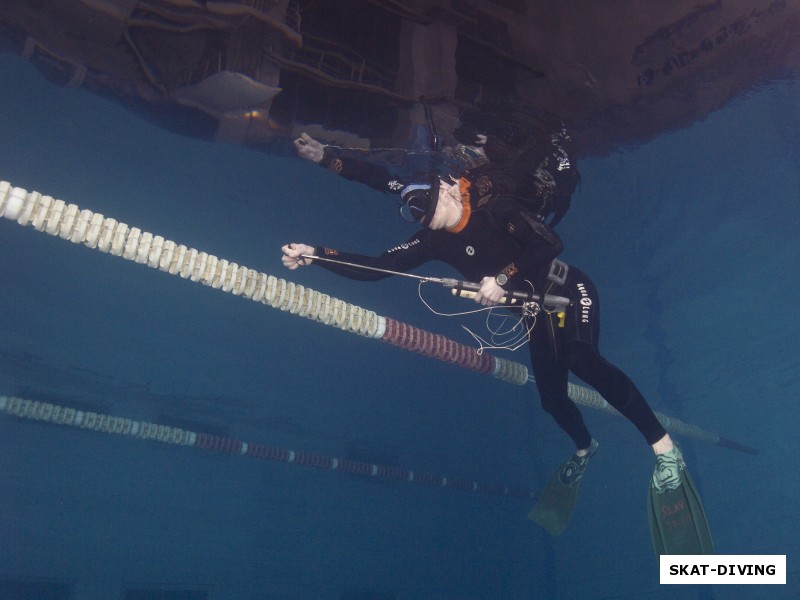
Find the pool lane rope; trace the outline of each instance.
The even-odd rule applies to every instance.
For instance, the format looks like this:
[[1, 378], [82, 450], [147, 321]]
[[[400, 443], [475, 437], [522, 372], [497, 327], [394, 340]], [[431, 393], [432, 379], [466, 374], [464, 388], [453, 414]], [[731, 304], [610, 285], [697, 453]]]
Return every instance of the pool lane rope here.
[[499, 484], [491, 484], [417, 472], [402, 468], [285, 449], [148, 422], [77, 409], [70, 407], [11, 396], [0, 396], [0, 413], [14, 417], [62, 426], [125, 436], [172, 445], [183, 446], [270, 461], [334, 471], [366, 478], [383, 479], [488, 495], [525, 499], [532, 499], [537, 496], [533, 491]]
[[[525, 365], [484, 352], [480, 354], [473, 348], [450, 339], [395, 320], [320, 292], [174, 242], [119, 221], [35, 191], [30, 192], [0, 180], [0, 216], [56, 237], [131, 261], [300, 316], [362, 336], [380, 340], [401, 348], [481, 373], [490, 374], [500, 380], [518, 385], [524, 385], [532, 381]], [[757, 450], [656, 412], [663, 426], [671, 432], [755, 455]], [[596, 391], [569, 383], [568, 395], [574, 402], [620, 415]]]

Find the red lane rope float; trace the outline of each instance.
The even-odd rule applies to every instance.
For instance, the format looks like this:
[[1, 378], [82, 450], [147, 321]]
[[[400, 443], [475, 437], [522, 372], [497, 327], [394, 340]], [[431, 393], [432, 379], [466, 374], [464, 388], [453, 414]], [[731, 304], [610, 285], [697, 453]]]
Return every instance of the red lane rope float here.
[[128, 436], [170, 444], [193, 447], [205, 450], [332, 471], [367, 478], [377, 478], [466, 492], [531, 500], [537, 496], [533, 491], [522, 488], [464, 480], [426, 473], [420, 473], [398, 467], [382, 465], [281, 448], [162, 425], [92, 412], [86, 412], [70, 407], [15, 397], [0, 396], [0, 412], [13, 417], [45, 422], [50, 424]]
[[416, 352], [425, 356], [456, 365], [460, 367], [484, 373], [494, 373], [496, 369], [497, 359], [487, 353], [478, 354], [475, 349], [442, 336], [390, 318], [385, 316], [386, 329], [381, 340], [406, 350]]

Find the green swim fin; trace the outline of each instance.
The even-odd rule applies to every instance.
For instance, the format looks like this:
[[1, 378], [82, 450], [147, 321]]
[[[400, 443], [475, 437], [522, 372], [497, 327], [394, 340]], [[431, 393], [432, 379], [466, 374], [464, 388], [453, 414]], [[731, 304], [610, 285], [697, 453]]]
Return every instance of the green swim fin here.
[[574, 509], [581, 479], [588, 463], [597, 450], [598, 443], [593, 439], [587, 456], [579, 457], [575, 454], [569, 459], [554, 473], [539, 499], [528, 515], [528, 519], [537, 523], [546, 529], [550, 535], [557, 536], [561, 534], [568, 524]]
[[696, 489], [688, 472], [679, 448], [675, 446], [670, 452], [657, 456], [657, 462], [648, 493], [648, 516], [654, 550], [657, 556], [668, 554], [713, 554], [713, 543], [704, 509]]

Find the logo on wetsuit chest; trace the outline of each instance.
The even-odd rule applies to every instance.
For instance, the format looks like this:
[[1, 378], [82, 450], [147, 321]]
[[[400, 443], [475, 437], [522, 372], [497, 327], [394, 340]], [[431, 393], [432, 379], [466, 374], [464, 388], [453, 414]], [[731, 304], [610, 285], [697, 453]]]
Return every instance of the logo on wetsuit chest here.
[[466, 245], [465, 251], [468, 256], [473, 256], [475, 253], [475, 249], [473, 246], [469, 245], [467, 247]]
[[580, 303], [581, 305], [581, 323], [590, 323], [589, 316], [590, 308], [592, 305], [592, 300], [589, 295], [583, 283], [578, 283], [577, 288], [581, 295]]
[[387, 253], [391, 253], [399, 251], [404, 251], [409, 249], [410, 247], [418, 245], [420, 242], [418, 238], [416, 238], [411, 241], [394, 247], [387, 251]]

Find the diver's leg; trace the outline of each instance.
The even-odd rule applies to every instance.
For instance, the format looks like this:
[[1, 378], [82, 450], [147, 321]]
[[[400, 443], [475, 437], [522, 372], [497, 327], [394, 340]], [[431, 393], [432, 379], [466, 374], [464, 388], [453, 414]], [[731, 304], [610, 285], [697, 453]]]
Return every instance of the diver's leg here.
[[648, 516], [655, 554], [702, 554], [713, 553], [713, 543], [703, 506], [687, 470], [680, 450], [673, 442], [637, 388], [625, 373], [602, 357], [598, 350], [599, 328], [599, 303], [596, 290], [589, 279], [579, 273], [583, 279], [580, 290], [580, 312], [572, 322], [571, 337], [564, 350], [565, 358], [571, 371], [588, 384], [592, 386], [615, 408], [635, 425], [656, 454], [656, 465], [648, 490]]
[[600, 355], [595, 346], [585, 342], [573, 341], [566, 347], [566, 357], [570, 370], [582, 380], [596, 389], [606, 401], [636, 426], [656, 454], [670, 450], [672, 446], [671, 439], [640, 392], [627, 375]]
[[575, 507], [580, 482], [589, 461], [597, 449], [597, 442], [592, 439], [579, 410], [568, 396], [568, 371], [566, 363], [556, 359], [556, 353], [552, 345], [553, 340], [546, 331], [544, 322], [537, 332], [535, 327], [530, 339], [531, 362], [542, 406], [575, 443], [577, 450], [558, 469], [552, 476], [528, 515], [529, 519], [538, 523], [552, 535], [559, 535], [567, 526]]
[[598, 345], [600, 334], [600, 300], [598, 291], [590, 278], [577, 268], [571, 267], [565, 291], [574, 301], [572, 309], [567, 312], [564, 336], [567, 341], [563, 350], [564, 360], [570, 370], [582, 380], [597, 390], [605, 400], [633, 423], [656, 452], [668, 450], [671, 446], [671, 440], [640, 392], [624, 372], [601, 356]]
[[529, 345], [532, 369], [539, 394], [542, 408], [554, 419], [559, 426], [574, 442], [579, 455], [584, 455], [591, 445], [592, 439], [579, 410], [568, 396], [568, 367], [566, 362], [557, 360], [552, 338], [548, 333], [545, 320], [551, 317], [540, 318], [541, 322], [532, 330]]

